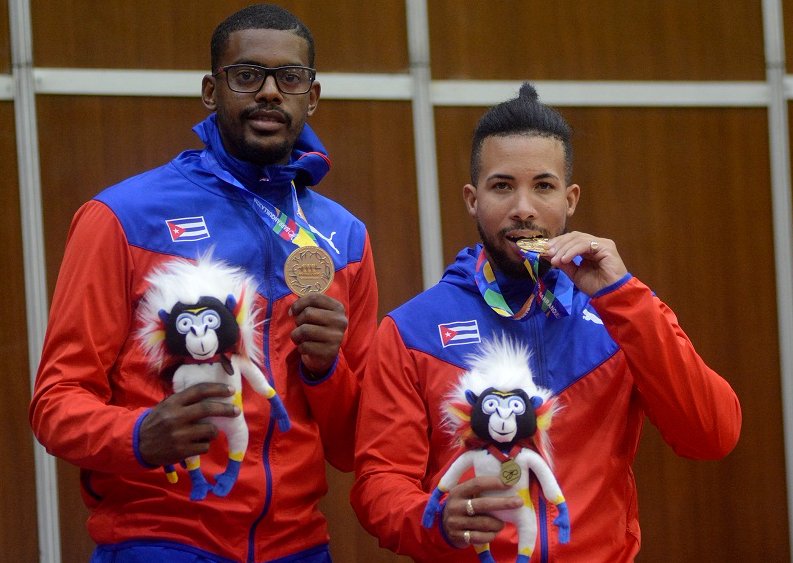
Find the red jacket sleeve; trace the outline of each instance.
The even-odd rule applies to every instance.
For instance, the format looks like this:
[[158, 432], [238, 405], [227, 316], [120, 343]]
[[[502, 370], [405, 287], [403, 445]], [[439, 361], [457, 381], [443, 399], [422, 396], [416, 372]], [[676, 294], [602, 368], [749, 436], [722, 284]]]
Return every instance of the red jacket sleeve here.
[[113, 394], [109, 374], [129, 335], [131, 323], [130, 284], [131, 259], [123, 233], [115, 217], [104, 204], [93, 201], [84, 205], [75, 216], [67, 240], [66, 249], [55, 290], [29, 414], [34, 434], [50, 453], [81, 467], [119, 473], [143, 469], [134, 456], [133, 438], [136, 424], [145, 408], [132, 409], [110, 405]]
[[694, 459], [718, 459], [728, 454], [735, 446], [739, 437], [742, 417], [738, 399], [728, 382], [707, 366], [679, 325], [674, 313], [643, 284], [634, 277], [615, 290], [593, 298], [592, 303], [610, 334], [620, 347], [635, 381], [635, 385], [649, 419], [660, 431], [664, 439], [678, 455]]
[[318, 382], [304, 381], [305, 393], [313, 415], [318, 425], [327, 461], [341, 471], [351, 471], [353, 467], [355, 425], [358, 408], [361, 381], [371, 340], [376, 330], [377, 324], [378, 292], [373, 257], [367, 234], [363, 257], [353, 277], [349, 281], [349, 300], [347, 309], [348, 325], [337, 361], [329, 376]]
[[392, 320], [386, 316], [379, 328], [370, 353], [363, 384], [356, 442], [355, 482], [351, 494], [352, 505], [365, 529], [380, 539], [380, 545], [398, 553], [429, 561], [457, 551], [444, 541], [436, 525], [431, 529], [422, 528], [421, 521], [423, 512], [429, 498], [428, 463], [430, 448], [429, 431], [431, 427], [418, 378], [421, 369], [404, 345]]

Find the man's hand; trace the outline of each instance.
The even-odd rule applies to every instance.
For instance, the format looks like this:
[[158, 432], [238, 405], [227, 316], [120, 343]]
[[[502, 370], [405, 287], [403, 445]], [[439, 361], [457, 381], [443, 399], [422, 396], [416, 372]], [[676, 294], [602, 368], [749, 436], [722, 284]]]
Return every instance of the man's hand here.
[[[579, 289], [591, 296], [606, 287], [620, 280], [628, 272], [612, 240], [596, 237], [582, 232], [570, 232], [551, 239], [548, 244], [549, 248], [544, 257], [550, 261], [551, 265], [560, 269], [569, 277]], [[577, 266], [572, 260], [577, 256], [581, 256], [581, 263]]]
[[229, 397], [234, 394], [234, 389], [227, 385], [216, 383], [201, 383], [169, 396], [152, 409], [141, 424], [139, 443], [140, 454], [144, 461], [152, 465], [163, 465], [174, 464], [188, 457], [206, 453], [212, 440], [217, 436], [218, 430], [214, 425], [203, 420], [211, 416], [232, 417], [237, 416], [241, 413], [238, 407], [228, 402], [223, 402], [215, 399]]
[[[469, 543], [478, 545], [493, 542], [498, 532], [505, 526], [502, 521], [488, 514], [493, 511], [514, 509], [523, 505], [523, 501], [518, 495], [502, 496], [480, 496], [483, 491], [503, 491], [509, 488], [497, 476], [476, 477], [455, 486], [449, 491], [443, 515], [443, 525], [446, 536], [452, 544], [459, 548], [466, 547]], [[473, 510], [473, 515], [469, 514], [468, 499]]]
[[343, 304], [325, 294], [311, 293], [297, 299], [292, 305], [289, 311], [290, 315], [295, 319], [296, 327], [291, 333], [291, 339], [296, 345], [304, 367], [312, 374], [320, 377], [326, 374], [336, 360], [348, 323]]

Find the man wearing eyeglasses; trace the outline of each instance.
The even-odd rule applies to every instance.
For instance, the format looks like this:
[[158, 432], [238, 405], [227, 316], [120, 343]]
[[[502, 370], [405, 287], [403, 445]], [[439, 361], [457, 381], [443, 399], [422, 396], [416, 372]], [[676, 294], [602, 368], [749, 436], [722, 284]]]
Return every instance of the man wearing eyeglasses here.
[[[316, 506], [326, 490], [325, 460], [344, 471], [351, 471], [355, 419], [366, 348], [376, 326], [377, 290], [369, 237], [363, 224], [338, 204], [310, 189], [330, 170], [328, 152], [305, 121], [317, 108], [321, 87], [315, 80], [313, 38], [304, 24], [292, 14], [273, 5], [254, 5], [235, 13], [217, 27], [211, 41], [211, 72], [202, 79], [202, 102], [212, 113], [193, 129], [206, 145], [203, 150], [186, 150], [169, 163], [104, 190], [79, 210], [73, 221], [51, 309], [51, 317], [29, 415], [35, 434], [50, 452], [80, 467], [82, 493], [90, 511], [88, 529], [97, 546], [92, 562], [185, 561], [297, 561], [315, 563], [330, 561], [326, 521]], [[174, 257], [195, 260], [208, 253], [256, 278], [259, 331], [254, 344], [261, 347], [265, 365], [260, 366], [288, 412], [291, 428], [282, 430], [271, 415], [270, 402], [244, 383], [240, 399], [223, 383], [201, 384], [173, 394], [163, 393], [136, 336], [143, 322], [137, 307], [149, 287], [147, 276]], [[251, 436], [231, 491], [212, 485], [228, 461], [226, 442], [205, 418], [244, 416]], [[194, 496], [186, 470], [177, 469], [178, 483], [169, 484], [160, 466], [174, 465], [191, 456], [199, 456], [210, 489]]]

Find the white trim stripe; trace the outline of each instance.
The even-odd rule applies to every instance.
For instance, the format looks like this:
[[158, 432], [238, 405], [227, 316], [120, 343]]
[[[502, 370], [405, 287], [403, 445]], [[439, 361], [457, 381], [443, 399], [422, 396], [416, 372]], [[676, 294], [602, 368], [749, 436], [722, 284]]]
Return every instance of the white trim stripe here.
[[[543, 101], [551, 105], [589, 107], [764, 107], [770, 103], [767, 81], [534, 81]], [[204, 72], [199, 71], [54, 68], [37, 67], [33, 71], [36, 94], [74, 95], [198, 97]], [[322, 87], [322, 98], [340, 100], [408, 101], [412, 100], [413, 78], [410, 74], [391, 74], [317, 73]], [[430, 100], [433, 106], [491, 106], [516, 95], [522, 81], [454, 80], [431, 80], [430, 85]], [[13, 76], [0, 74], [0, 100], [13, 98]], [[783, 78], [785, 100], [793, 100], [793, 75], [789, 74]]]

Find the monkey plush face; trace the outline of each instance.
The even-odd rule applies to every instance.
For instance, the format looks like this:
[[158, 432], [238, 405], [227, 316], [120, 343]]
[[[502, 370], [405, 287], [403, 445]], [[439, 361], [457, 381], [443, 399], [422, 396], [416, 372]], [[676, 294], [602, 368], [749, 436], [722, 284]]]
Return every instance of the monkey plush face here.
[[216, 297], [202, 297], [194, 304], [177, 303], [169, 312], [160, 310], [160, 316], [166, 327], [166, 345], [170, 353], [181, 356], [191, 356], [197, 360], [208, 359], [218, 353], [226, 352], [237, 344], [240, 332], [233, 311], [235, 304], [233, 297], [229, 296], [225, 304]]
[[542, 403], [541, 397], [534, 397], [530, 400], [524, 390], [518, 389], [506, 392], [490, 387], [481, 393], [478, 397], [471, 391], [466, 391], [466, 398], [472, 406], [471, 421], [472, 430], [480, 438], [489, 442], [495, 442], [502, 445], [507, 445], [519, 440], [533, 436], [537, 428], [535, 409]]

